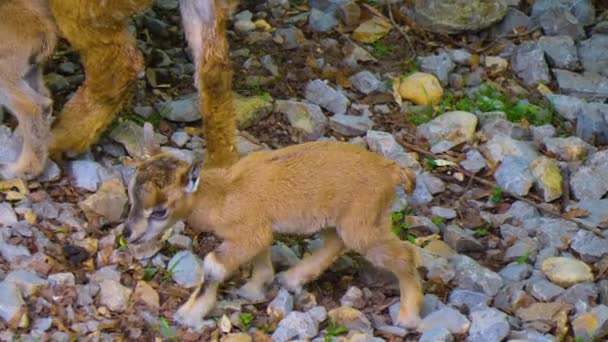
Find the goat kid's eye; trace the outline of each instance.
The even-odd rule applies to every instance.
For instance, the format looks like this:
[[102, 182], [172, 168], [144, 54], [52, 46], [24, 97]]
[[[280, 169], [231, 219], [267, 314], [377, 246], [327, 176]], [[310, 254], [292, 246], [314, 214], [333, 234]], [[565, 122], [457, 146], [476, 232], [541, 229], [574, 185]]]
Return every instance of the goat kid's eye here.
[[156, 219], [164, 219], [167, 215], [167, 209], [165, 208], [159, 208], [152, 211], [152, 213], [150, 215], [151, 218]]

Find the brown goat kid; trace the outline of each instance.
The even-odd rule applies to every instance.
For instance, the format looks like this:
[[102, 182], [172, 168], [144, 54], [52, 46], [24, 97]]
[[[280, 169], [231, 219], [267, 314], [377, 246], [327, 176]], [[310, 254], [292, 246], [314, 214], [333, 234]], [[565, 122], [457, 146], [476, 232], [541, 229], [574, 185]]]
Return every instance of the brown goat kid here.
[[9, 167], [12, 174], [25, 175], [36, 175], [43, 171], [47, 158], [47, 148], [49, 133], [49, 118], [52, 107], [52, 101], [43, 81], [41, 64], [52, 54], [57, 40], [57, 31], [48, 4], [47, 0], [5, 0], [0, 3], [0, 105], [8, 108], [11, 113], [17, 117], [19, 125], [17, 131], [23, 142], [20, 157]]
[[322, 247], [283, 274], [281, 281], [288, 289], [296, 290], [302, 285], [315, 279], [346, 249], [355, 250], [376, 266], [392, 271], [398, 277], [401, 294], [399, 323], [407, 328], [417, 326], [423, 294], [417, 269], [418, 259], [416, 247], [401, 240], [392, 232], [390, 214], [396, 187], [401, 184], [409, 194], [414, 189], [415, 177], [410, 170], [401, 170], [397, 164], [352, 144], [331, 142], [316, 142], [297, 145], [278, 150], [251, 153], [230, 167], [210, 169], [200, 172], [198, 164], [191, 166], [168, 154], [158, 154], [159, 147], [152, 143], [152, 127], [147, 123], [145, 138], [150, 157], [139, 166], [129, 185], [129, 195], [132, 206], [123, 232], [130, 243], [137, 245], [154, 239], [178, 220], [185, 219], [195, 228], [213, 233], [223, 241], [219, 247], [205, 256], [201, 283], [173, 317], [175, 321], [190, 327], [197, 327], [216, 304], [218, 288], [238, 267], [248, 262], [253, 262], [252, 278], [238, 291], [240, 296], [252, 300], [264, 299], [264, 286], [273, 280], [274, 273], [269, 254], [274, 232], [297, 234], [310, 234], [321, 232], [324, 242]]

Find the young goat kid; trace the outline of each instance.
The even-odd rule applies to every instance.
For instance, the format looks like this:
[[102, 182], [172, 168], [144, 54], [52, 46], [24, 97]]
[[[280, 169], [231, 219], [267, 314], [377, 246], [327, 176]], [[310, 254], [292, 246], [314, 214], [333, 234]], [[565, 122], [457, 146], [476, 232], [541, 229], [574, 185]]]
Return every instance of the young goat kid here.
[[22, 140], [22, 147], [20, 155], [16, 161], [9, 166], [11, 173], [19, 175], [36, 175], [43, 171], [47, 158], [47, 148], [49, 133], [49, 116], [52, 109], [52, 101], [43, 81], [41, 64], [53, 53], [57, 38], [57, 31], [48, 4], [47, 0], [5, 0], [0, 3], [0, 106], [5, 106], [18, 120], [18, 127], [17, 132]]
[[125, 237], [133, 244], [145, 243], [155, 238], [179, 219], [187, 219], [194, 228], [213, 233], [223, 241], [219, 247], [205, 256], [201, 283], [174, 316], [174, 320], [186, 326], [197, 327], [211, 310], [216, 302], [218, 288], [239, 266], [251, 261], [253, 265], [252, 278], [238, 291], [239, 295], [247, 299], [259, 300], [264, 298], [264, 286], [273, 280], [274, 273], [269, 254], [274, 232], [297, 234], [310, 234], [321, 232], [324, 245], [283, 274], [281, 281], [287, 288], [294, 290], [318, 277], [346, 249], [355, 250], [375, 265], [392, 271], [398, 277], [401, 294], [399, 323], [406, 327], [414, 327], [418, 322], [423, 293], [417, 269], [418, 257], [414, 246], [398, 239], [391, 229], [391, 204], [395, 197], [395, 189], [400, 183], [409, 194], [415, 185], [415, 176], [410, 170], [401, 170], [397, 164], [354, 145], [345, 143], [316, 142], [297, 145], [270, 152], [253, 152], [229, 168], [208, 169], [201, 173], [198, 165], [191, 166], [168, 154], [161, 154], [152, 141], [152, 128], [148, 123], [145, 127], [145, 139], [149, 158], [138, 167], [129, 185], [129, 195], [132, 206], [124, 230]]

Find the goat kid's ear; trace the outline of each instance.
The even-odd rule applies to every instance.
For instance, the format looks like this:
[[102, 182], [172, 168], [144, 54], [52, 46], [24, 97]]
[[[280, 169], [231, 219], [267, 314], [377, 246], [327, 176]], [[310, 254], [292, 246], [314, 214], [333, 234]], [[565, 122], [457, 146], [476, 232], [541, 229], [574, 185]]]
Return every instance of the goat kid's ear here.
[[144, 159], [150, 158], [160, 153], [160, 145], [155, 142], [154, 135], [154, 130], [152, 124], [146, 122], [143, 127], [144, 151]]
[[186, 175], [184, 187], [184, 193], [194, 193], [197, 189], [199, 185], [200, 180], [200, 176], [201, 164], [196, 162], [191, 165]]

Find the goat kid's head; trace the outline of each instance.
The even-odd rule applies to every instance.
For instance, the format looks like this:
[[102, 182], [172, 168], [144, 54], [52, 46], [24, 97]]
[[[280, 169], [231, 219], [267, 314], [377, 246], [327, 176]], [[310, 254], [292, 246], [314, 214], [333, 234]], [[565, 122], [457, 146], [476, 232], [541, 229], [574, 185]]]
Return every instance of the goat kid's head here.
[[144, 159], [137, 167], [129, 183], [128, 190], [131, 207], [127, 220], [124, 227], [123, 234], [128, 242], [137, 244], [146, 242], [156, 238], [178, 221], [190, 214], [192, 194], [197, 190], [200, 177], [200, 163], [196, 162], [191, 165], [167, 153], [161, 153], [160, 147], [154, 140], [152, 126], [147, 122], [144, 126]]

